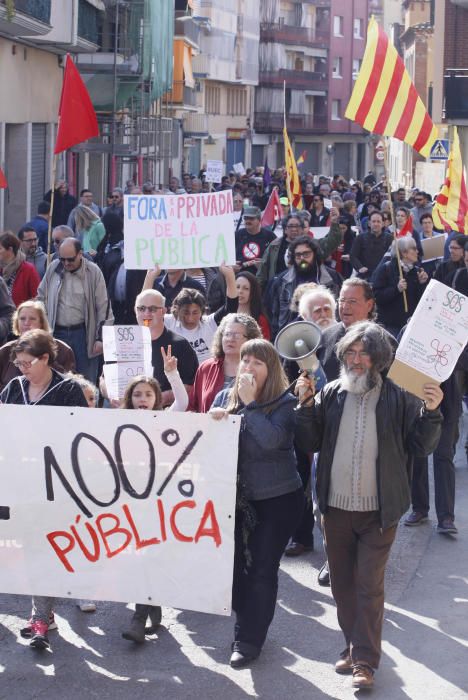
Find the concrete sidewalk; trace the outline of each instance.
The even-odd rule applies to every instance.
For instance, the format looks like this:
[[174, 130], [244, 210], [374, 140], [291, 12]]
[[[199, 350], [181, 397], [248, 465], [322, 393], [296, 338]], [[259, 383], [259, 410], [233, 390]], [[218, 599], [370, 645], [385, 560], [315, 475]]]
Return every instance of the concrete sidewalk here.
[[[354, 697], [349, 678], [337, 675], [332, 667], [344, 645], [337, 625], [335, 607], [329, 589], [317, 586], [316, 575], [323, 561], [323, 553], [318, 542], [315, 552], [296, 560], [284, 559], [281, 571], [278, 609], [262, 654], [251, 669], [236, 671], [227, 666], [232, 636], [232, 619], [164, 608], [163, 626], [158, 636], [138, 647], [123, 640], [120, 636], [132, 613], [123, 605], [100, 602], [95, 614], [82, 614], [72, 601], [60, 601], [55, 614], [60, 631], [50, 633], [52, 652], [34, 653], [18, 633], [30, 611], [30, 598], [0, 595], [0, 700], [39, 698], [77, 700], [82, 698], [119, 699], [160, 698], [167, 700], [234, 700], [253, 697], [283, 700], [290, 697], [314, 699]], [[468, 697], [468, 474], [462, 436], [457, 457], [457, 538], [438, 535], [435, 531], [435, 519], [417, 528], [400, 527], [388, 566], [383, 656], [372, 697], [381, 699], [454, 700]], [[464, 415], [465, 431], [468, 417]]]

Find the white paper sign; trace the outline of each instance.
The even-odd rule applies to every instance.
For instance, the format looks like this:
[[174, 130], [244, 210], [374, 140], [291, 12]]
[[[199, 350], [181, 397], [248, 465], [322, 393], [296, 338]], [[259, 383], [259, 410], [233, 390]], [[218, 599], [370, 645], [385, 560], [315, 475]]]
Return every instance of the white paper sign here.
[[235, 263], [235, 243], [233, 227], [233, 210], [232, 191], [227, 191], [189, 195], [160, 196], [156, 195], [124, 195], [124, 233], [125, 241], [124, 256], [126, 269], [149, 269], [157, 265], [164, 269], [202, 268]]
[[[15, 545], [0, 548], [1, 592], [99, 600], [146, 603], [227, 615], [231, 608], [238, 437], [240, 420], [236, 415], [215, 423], [210, 416], [187, 413], [5, 405], [0, 407], [2, 428], [9, 439], [2, 441], [0, 464], [1, 502], [0, 539]], [[34, 427], [25, 438], [24, 425], [30, 423], [33, 410]]]
[[133, 378], [139, 375], [153, 376], [153, 368], [151, 362], [151, 358], [143, 362], [120, 362], [109, 364], [104, 364], [103, 369], [107, 393], [109, 399], [121, 400], [124, 396], [126, 387]]
[[439, 382], [445, 381], [452, 373], [459, 357], [468, 340], [468, 298], [438, 281], [431, 280], [422, 297], [407, 327], [396, 352], [396, 359], [416, 370]]
[[246, 172], [244, 165], [242, 162], [238, 162], [240, 163], [233, 164], [233, 169], [235, 173], [240, 175], [244, 175]]
[[223, 161], [213, 160], [208, 160], [206, 169], [205, 174], [205, 181], [215, 183], [221, 183], [221, 180], [224, 173], [224, 165]]
[[114, 326], [102, 326], [104, 362], [144, 362], [148, 360], [151, 366], [152, 345], [150, 329], [144, 326], [132, 325], [127, 326], [119, 325]]
[[333, 207], [333, 203], [331, 199], [325, 198], [324, 197], [323, 203], [324, 201], [324, 205], [327, 209], [331, 209]]

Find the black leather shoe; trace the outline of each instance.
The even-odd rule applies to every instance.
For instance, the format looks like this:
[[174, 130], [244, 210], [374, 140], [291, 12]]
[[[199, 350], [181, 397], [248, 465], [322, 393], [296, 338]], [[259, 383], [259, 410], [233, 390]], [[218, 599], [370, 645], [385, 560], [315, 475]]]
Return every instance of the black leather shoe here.
[[326, 587], [330, 586], [330, 577], [328, 565], [328, 559], [321, 568], [318, 574], [318, 575], [317, 579], [320, 586], [326, 586]]
[[244, 667], [248, 665], [257, 658], [258, 654], [253, 654], [243, 653], [239, 651], [235, 651], [231, 654], [230, 661], [230, 666], [234, 668], [240, 668]]

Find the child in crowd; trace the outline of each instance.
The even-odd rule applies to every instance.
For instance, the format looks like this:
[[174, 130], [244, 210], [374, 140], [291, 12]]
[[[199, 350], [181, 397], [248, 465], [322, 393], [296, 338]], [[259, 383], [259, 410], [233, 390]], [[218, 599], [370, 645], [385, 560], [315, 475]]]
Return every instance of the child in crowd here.
[[[127, 385], [121, 408], [127, 409], [162, 410], [162, 394], [159, 382], [150, 376], [138, 375]], [[136, 603], [135, 612], [131, 620], [129, 628], [122, 633], [123, 638], [138, 643], [144, 643], [146, 634], [154, 634], [161, 622], [162, 612], [160, 606], [141, 604]], [[188, 404], [188, 396], [177, 369], [177, 358], [172, 356], [170, 344], [166, 353], [161, 347], [164, 363], [164, 371], [169, 382], [174, 395], [174, 402], [167, 410], [184, 412]], [[146, 621], [149, 616], [151, 625], [146, 628]]]

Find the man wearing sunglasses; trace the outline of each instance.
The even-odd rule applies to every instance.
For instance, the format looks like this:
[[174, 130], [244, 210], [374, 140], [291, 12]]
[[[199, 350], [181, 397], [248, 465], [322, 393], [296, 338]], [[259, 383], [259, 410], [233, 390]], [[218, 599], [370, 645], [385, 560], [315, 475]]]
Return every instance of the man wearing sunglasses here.
[[48, 318], [54, 337], [65, 342], [73, 348], [76, 361], [76, 370], [90, 381], [96, 384], [98, 368], [98, 359], [102, 352], [102, 325], [112, 325], [114, 321], [104, 278], [99, 267], [84, 257], [80, 242], [75, 238], [67, 238], [59, 245], [58, 258], [51, 263], [39, 287], [37, 298], [45, 303]]
[[413, 218], [413, 229], [421, 234], [423, 229], [420, 219], [425, 214], [431, 214], [432, 212], [433, 203], [430, 196], [425, 192], [420, 191], [415, 193], [413, 198], [415, 206], [410, 211]]
[[111, 196], [112, 204], [105, 209], [105, 214], [112, 213], [118, 216], [123, 220], [124, 216], [123, 207], [123, 190], [120, 188], [113, 188]]

